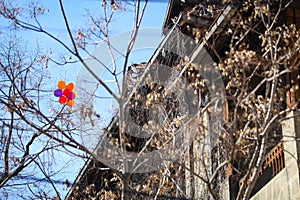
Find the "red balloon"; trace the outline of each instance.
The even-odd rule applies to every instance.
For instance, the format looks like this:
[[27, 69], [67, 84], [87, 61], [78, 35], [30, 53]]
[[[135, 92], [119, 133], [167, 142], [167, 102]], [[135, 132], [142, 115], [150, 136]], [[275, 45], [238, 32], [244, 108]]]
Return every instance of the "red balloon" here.
[[67, 88], [63, 89], [62, 93], [63, 91], [63, 96], [64, 94], [67, 98], [70, 94], [72, 92], [68, 89]]
[[67, 97], [63, 95], [59, 97], [58, 102], [61, 104], [65, 104], [67, 101]]

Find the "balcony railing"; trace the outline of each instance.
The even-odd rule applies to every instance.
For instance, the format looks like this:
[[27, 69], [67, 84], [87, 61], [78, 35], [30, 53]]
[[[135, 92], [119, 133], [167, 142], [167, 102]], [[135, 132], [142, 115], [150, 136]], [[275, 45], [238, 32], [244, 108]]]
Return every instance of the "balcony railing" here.
[[[284, 158], [284, 153], [283, 142], [281, 141], [276, 145], [265, 155], [261, 169], [259, 169], [259, 172], [257, 180], [254, 188], [251, 194], [251, 197], [263, 187], [285, 167]], [[250, 174], [246, 180], [246, 176], [242, 178], [239, 182], [239, 186], [240, 188], [245, 181], [246, 181], [246, 185], [248, 185], [253, 175], [254, 168], [253, 167]]]

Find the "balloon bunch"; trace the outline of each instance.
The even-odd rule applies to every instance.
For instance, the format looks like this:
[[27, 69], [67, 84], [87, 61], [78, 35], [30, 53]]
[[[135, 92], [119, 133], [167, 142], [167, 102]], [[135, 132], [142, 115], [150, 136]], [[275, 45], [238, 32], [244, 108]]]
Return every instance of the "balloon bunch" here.
[[74, 105], [74, 101], [76, 94], [75, 90], [74, 89], [74, 84], [72, 83], [71, 82], [66, 84], [64, 81], [60, 80], [57, 84], [58, 87], [59, 88], [54, 91], [54, 96], [59, 97], [58, 102], [61, 104], [65, 104], [69, 106], [73, 106]]

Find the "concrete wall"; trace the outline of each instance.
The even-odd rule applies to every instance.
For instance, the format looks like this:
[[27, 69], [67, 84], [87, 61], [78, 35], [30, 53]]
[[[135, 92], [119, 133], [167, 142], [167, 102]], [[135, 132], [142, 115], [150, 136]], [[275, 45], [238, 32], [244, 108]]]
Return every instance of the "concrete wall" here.
[[288, 115], [286, 120], [282, 122], [283, 134], [284, 148], [284, 152], [285, 168], [250, 199], [253, 200], [299, 200], [300, 196], [299, 168], [298, 166], [299, 160], [298, 158], [300, 154], [299, 148], [298, 148], [300, 141], [296, 142], [298, 137], [300, 140], [300, 112], [292, 112]]

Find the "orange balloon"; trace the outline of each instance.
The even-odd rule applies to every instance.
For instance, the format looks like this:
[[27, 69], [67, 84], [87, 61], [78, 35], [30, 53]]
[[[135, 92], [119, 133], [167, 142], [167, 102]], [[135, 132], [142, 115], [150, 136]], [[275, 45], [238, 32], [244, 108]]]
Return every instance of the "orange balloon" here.
[[74, 100], [69, 100], [67, 103], [68, 106], [73, 106], [74, 104]]
[[71, 92], [74, 88], [74, 84], [70, 82], [66, 85], [66, 88], [70, 90]]
[[64, 81], [60, 80], [61, 81], [58, 81], [57, 85], [60, 90], [62, 90], [66, 87], [66, 83]]

